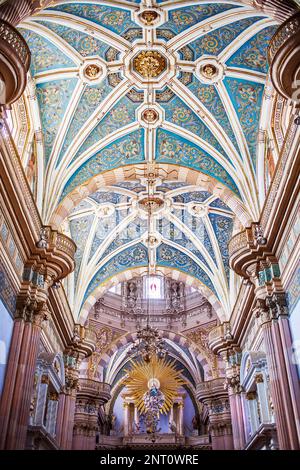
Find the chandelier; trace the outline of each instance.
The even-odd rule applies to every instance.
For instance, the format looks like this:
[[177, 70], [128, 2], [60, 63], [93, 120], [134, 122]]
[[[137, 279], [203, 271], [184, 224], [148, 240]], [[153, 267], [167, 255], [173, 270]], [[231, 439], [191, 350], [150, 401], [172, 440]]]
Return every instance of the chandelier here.
[[[146, 326], [137, 330], [137, 337], [132, 347], [129, 349], [127, 354], [134, 357], [139, 356], [148, 364], [154, 356], [159, 359], [163, 359], [167, 353], [164, 341], [161, 337], [158, 329], [151, 326], [150, 323], [150, 296], [148, 292], [147, 301], [147, 321]], [[150, 229], [152, 225], [152, 218], [154, 213], [157, 208], [157, 204], [161, 202], [159, 198], [155, 198], [153, 191], [155, 180], [152, 175], [156, 172], [150, 171], [148, 164], [147, 185], [147, 196], [141, 201], [147, 209], [148, 233], [147, 241], [148, 253], [148, 286], [152, 285], [150, 284], [151, 269], [150, 263], [151, 255], [151, 248], [153, 236], [151, 236]]]
[[135, 342], [128, 352], [129, 355], [134, 356], [141, 356], [143, 360], [148, 364], [151, 360], [154, 355], [155, 356], [161, 359], [165, 357], [167, 352], [165, 348], [164, 341], [161, 337], [157, 328], [153, 328], [148, 321], [146, 327], [142, 328], [137, 331], [137, 338]]

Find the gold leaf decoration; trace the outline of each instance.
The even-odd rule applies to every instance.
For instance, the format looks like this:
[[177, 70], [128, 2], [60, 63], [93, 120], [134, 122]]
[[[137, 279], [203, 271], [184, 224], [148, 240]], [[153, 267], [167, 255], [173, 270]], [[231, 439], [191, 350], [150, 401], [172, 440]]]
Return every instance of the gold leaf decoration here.
[[134, 400], [136, 406], [140, 413], [146, 413], [146, 408], [144, 402], [144, 395], [151, 388], [151, 384], [155, 383], [166, 399], [160, 412], [166, 414], [171, 409], [174, 400], [178, 394], [180, 386], [186, 383], [181, 374], [182, 370], [176, 370], [175, 361], [166, 358], [162, 359], [159, 359], [154, 355], [149, 363], [142, 361], [136, 361], [130, 360], [134, 367], [130, 370], [126, 371], [127, 375], [123, 382], [127, 389], [130, 395]]

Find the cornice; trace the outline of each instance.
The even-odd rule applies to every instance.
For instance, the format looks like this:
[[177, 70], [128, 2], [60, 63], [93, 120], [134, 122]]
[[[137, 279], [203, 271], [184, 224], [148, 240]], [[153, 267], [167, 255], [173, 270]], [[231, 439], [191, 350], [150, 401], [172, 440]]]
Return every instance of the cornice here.
[[25, 245], [23, 247], [27, 255], [27, 260], [25, 260], [25, 264], [37, 270], [47, 271], [53, 282], [61, 279], [74, 270], [74, 257], [76, 249], [76, 245], [71, 239], [48, 226], [43, 226], [40, 216], [27, 181], [24, 172], [19, 156], [13, 142], [10, 132], [6, 123], [5, 118], [0, 119], [0, 160], [1, 178], [3, 182], [1, 190], [6, 206], [9, 210], [9, 214], [14, 223], [18, 223], [19, 237], [21, 242]]
[[300, 135], [300, 130], [292, 116], [290, 124], [276, 169], [275, 174], [263, 207], [259, 222], [252, 223], [250, 227], [235, 235], [229, 243], [230, 265], [233, 270], [238, 274], [247, 279], [256, 272], [258, 263], [274, 255], [284, 231], [285, 225], [292, 210], [298, 193], [300, 184], [299, 177], [300, 153], [299, 149]]

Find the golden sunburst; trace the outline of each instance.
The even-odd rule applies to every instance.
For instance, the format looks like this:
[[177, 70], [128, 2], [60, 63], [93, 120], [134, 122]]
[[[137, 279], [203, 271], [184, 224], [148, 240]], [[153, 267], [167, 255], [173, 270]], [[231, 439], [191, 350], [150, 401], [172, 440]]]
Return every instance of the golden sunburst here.
[[174, 399], [178, 395], [179, 387], [185, 383], [181, 375], [182, 370], [176, 370], [175, 361], [168, 359], [158, 359], [155, 355], [149, 363], [142, 361], [131, 361], [134, 367], [130, 370], [126, 371], [127, 375], [123, 382], [126, 386], [131, 397], [134, 399], [135, 405], [141, 413], [145, 413], [146, 409], [144, 401], [144, 394], [149, 391], [153, 382], [164, 395], [165, 401], [160, 412], [165, 414], [169, 411], [173, 404]]

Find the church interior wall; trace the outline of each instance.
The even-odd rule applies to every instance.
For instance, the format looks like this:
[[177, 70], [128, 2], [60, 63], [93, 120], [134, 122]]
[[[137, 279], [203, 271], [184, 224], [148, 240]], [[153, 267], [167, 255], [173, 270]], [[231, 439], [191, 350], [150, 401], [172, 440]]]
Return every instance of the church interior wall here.
[[[294, 0], [227, 1], [213, 2], [169, 2], [149, 0], [75, 3], [71, 1], [0, 1], [0, 450], [41, 449], [87, 450], [125, 448], [189, 448], [213, 450], [300, 449], [300, 156], [299, 73], [300, 3]], [[138, 403], [144, 403], [143, 419], [137, 411]], [[142, 428], [140, 421], [152, 418]]]

